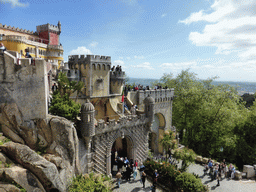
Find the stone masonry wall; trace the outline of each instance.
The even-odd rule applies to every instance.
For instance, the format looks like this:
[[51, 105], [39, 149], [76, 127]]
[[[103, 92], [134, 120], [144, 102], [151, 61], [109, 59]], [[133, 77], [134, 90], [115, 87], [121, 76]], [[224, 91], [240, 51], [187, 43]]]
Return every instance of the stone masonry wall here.
[[[4, 62], [0, 55], [0, 68], [3, 64], [4, 68], [4, 79], [0, 79], [0, 86], [4, 88], [8, 93], [0, 93], [2, 97], [6, 94], [10, 95], [11, 97], [16, 103], [21, 111], [25, 120], [36, 119], [40, 118], [45, 119], [48, 112], [47, 90], [48, 88], [47, 83], [46, 64], [44, 60], [35, 60], [35, 65], [30, 65], [30, 59], [21, 59], [21, 65], [16, 65], [13, 60], [13, 56], [7, 55], [9, 54], [4, 53]], [[1, 99], [0, 103], [6, 103], [5, 99]]]

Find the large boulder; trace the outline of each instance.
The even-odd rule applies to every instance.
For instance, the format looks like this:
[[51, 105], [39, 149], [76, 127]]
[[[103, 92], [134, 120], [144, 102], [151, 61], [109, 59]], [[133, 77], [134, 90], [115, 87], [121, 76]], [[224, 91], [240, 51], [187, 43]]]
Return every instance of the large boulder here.
[[45, 192], [45, 191], [42, 185], [36, 177], [30, 172], [26, 169], [16, 166], [15, 167], [2, 169], [2, 174], [0, 175], [0, 179], [5, 181], [9, 181], [11, 183], [15, 182], [16, 183], [23, 188], [30, 192]]
[[67, 185], [67, 183], [63, 183], [60, 178], [59, 173], [55, 165], [36, 153], [36, 152], [29, 148], [28, 146], [16, 143], [10, 142], [0, 146], [0, 150], [1, 150], [9, 157], [17, 162], [36, 176], [40, 181], [46, 190], [47, 191], [49, 191], [55, 189], [62, 192], [66, 191]]
[[20, 192], [20, 189], [18, 188], [14, 185], [4, 182], [0, 182], [0, 192]]

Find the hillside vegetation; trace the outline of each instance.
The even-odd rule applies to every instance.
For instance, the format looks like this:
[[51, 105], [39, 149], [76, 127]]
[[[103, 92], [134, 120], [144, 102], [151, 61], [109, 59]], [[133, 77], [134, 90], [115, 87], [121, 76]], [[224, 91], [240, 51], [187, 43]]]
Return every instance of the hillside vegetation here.
[[173, 125], [179, 130], [181, 143], [192, 149], [197, 153], [205, 157], [210, 157], [221, 161], [224, 157], [227, 161], [235, 163], [240, 169], [243, 164], [256, 164], [256, 107], [254, 103], [250, 108], [245, 102], [241, 102], [241, 98], [234, 87], [227, 85], [212, 85], [212, 81], [217, 78], [210, 78], [207, 80], [199, 80], [196, 74], [191, 72], [188, 70], [184, 70], [174, 78], [172, 74], [164, 74], [160, 80], [154, 83], [158, 85], [175, 89], [175, 97], [173, 103]]

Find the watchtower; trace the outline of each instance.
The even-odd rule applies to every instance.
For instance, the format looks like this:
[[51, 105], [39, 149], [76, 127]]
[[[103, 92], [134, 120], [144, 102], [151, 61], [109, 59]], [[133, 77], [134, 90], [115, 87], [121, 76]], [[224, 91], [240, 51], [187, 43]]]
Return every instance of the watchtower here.
[[39, 36], [39, 38], [41, 38], [47, 40], [48, 40], [48, 44], [51, 45], [59, 45], [59, 36], [61, 32], [61, 25], [60, 21], [59, 21], [57, 26], [49, 24], [49, 23], [42, 25], [37, 26], [36, 29], [37, 27], [37, 32]]

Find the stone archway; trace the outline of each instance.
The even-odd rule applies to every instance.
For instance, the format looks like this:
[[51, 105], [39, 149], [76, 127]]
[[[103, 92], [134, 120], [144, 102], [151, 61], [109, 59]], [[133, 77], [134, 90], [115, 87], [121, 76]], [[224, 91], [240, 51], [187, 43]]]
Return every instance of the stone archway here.
[[163, 154], [164, 151], [163, 148], [159, 142], [160, 139], [163, 134], [166, 127], [166, 121], [164, 115], [161, 113], [158, 113], [154, 114], [154, 119], [152, 127], [151, 140], [149, 144], [149, 145], [151, 144], [150, 148], [151, 147], [152, 147], [154, 154]]
[[[126, 151], [127, 157], [131, 159], [135, 159], [135, 153], [134, 140], [135, 140], [130, 132], [122, 131], [119, 130], [109, 141], [107, 149], [107, 163], [106, 161], [107, 174], [108, 176], [111, 172], [112, 165], [111, 161], [112, 153], [113, 146], [117, 143], [115, 142], [119, 142], [119, 147], [120, 145], [120, 138], [122, 141], [126, 141], [126, 146], [127, 144]], [[123, 142], [122, 145], [124, 144]], [[123, 145], [122, 147], [124, 147]]]

